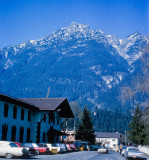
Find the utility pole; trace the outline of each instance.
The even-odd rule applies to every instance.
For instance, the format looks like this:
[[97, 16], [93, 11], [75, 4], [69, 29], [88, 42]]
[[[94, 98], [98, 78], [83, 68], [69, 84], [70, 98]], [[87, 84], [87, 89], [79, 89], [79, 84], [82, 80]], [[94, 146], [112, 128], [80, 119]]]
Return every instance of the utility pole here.
[[125, 129], [125, 145], [126, 147], [127, 145], [127, 135], [126, 134], [127, 134]]
[[50, 90], [50, 86], [48, 89], [46, 98], [50, 97], [49, 96]]

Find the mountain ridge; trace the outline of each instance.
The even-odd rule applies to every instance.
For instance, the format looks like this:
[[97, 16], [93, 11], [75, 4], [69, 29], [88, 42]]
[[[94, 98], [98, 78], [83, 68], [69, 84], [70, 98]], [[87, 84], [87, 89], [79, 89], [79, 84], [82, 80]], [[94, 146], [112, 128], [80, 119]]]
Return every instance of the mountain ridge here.
[[8, 93], [13, 96], [21, 98], [34, 97], [45, 97], [48, 88], [50, 87], [50, 97], [67, 97], [71, 101], [78, 101], [83, 105], [87, 104], [92, 106], [101, 106], [102, 102], [99, 98], [100, 92], [104, 93], [111, 89], [122, 81], [124, 77], [129, 76], [135, 69], [134, 63], [142, 56], [142, 50], [148, 42], [148, 39], [144, 36], [138, 33], [129, 36], [122, 40], [119, 39], [114, 36], [107, 35], [100, 31], [91, 30], [88, 25], [73, 22], [70, 26], [60, 29], [45, 37], [38, 40], [31, 40], [0, 49], [0, 55], [1, 59], [0, 82], [1, 92]]

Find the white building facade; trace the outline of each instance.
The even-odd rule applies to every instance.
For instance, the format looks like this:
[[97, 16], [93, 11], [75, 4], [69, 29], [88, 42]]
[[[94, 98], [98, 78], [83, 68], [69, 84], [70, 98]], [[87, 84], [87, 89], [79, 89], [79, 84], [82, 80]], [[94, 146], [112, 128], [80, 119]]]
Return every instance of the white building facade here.
[[60, 140], [60, 136], [64, 133], [62, 132], [61, 131], [61, 119], [64, 118], [73, 118], [73, 114], [66, 98], [45, 98], [29, 99], [31, 98], [23, 99], [17, 99], [1, 94], [0, 95], [0, 140], [14, 141], [23, 143], [28, 142], [52, 142], [52, 143], [61, 141]]
[[95, 133], [96, 137], [96, 142], [97, 144], [101, 144], [105, 146], [106, 147], [115, 148], [117, 144], [118, 146], [120, 143], [124, 144], [125, 142], [125, 135], [124, 135], [120, 133], [111, 133], [101, 132], [97, 132]]

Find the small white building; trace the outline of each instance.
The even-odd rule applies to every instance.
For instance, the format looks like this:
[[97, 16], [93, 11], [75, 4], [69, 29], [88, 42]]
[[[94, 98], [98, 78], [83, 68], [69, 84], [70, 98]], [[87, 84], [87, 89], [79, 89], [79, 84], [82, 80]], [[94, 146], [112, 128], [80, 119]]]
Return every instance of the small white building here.
[[96, 132], [95, 134], [96, 138], [96, 142], [97, 144], [101, 144], [105, 146], [106, 147], [115, 148], [117, 144], [118, 146], [120, 143], [124, 144], [125, 142], [125, 135], [124, 135], [120, 133], [114, 133], [100, 132]]
[[52, 143], [56, 142], [60, 142], [60, 137], [65, 134], [61, 131], [62, 118], [72, 118], [74, 117], [72, 111], [66, 98], [28, 98], [20, 99], [12, 98], [12, 97], [1, 94], [0, 95], [0, 140], [14, 141], [19, 142], [48, 142]]

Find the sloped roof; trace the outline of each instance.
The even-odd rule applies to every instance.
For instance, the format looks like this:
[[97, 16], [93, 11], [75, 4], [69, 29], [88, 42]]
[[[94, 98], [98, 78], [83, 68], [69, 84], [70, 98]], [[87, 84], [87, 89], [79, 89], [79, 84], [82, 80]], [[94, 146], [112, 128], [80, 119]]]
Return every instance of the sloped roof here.
[[54, 110], [67, 98], [19, 98], [19, 100], [23, 101], [21, 102], [26, 102], [35, 106], [39, 108], [39, 110]]
[[74, 116], [71, 109], [69, 104], [66, 98], [14, 98], [7, 95], [1, 94], [0, 92], [0, 100], [2, 101], [16, 105], [17, 105], [27, 108], [37, 111], [50, 111], [59, 110], [59, 113], [62, 118], [73, 118]]
[[96, 138], [120, 138], [121, 134], [122, 133], [115, 133], [101, 132], [95, 132]]
[[53, 110], [53, 111], [57, 109], [57, 110], [60, 109], [59, 113], [61, 117], [66, 118], [72, 118], [74, 117], [72, 111], [68, 102], [66, 98], [20, 98], [19, 100], [23, 101], [21, 102], [29, 103], [29, 104], [39, 108], [39, 110], [44, 111], [48, 111]]
[[22, 106], [26, 108], [28, 108], [34, 110], [38, 110], [38, 108], [32, 105], [25, 102], [19, 100], [19, 99], [11, 97], [7, 95], [1, 94], [0, 92], [0, 100], [5, 102], [10, 103], [17, 105]]

